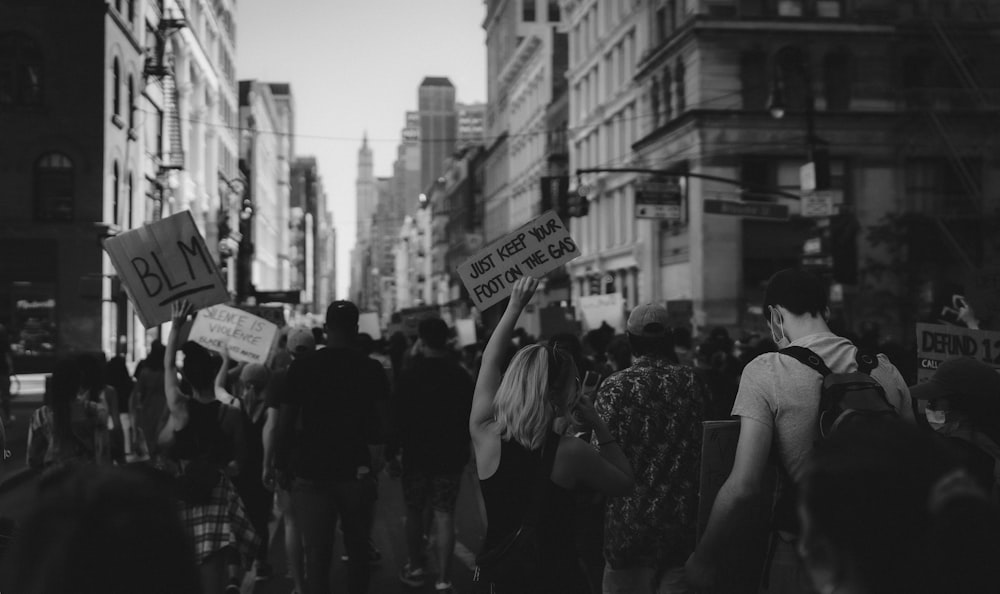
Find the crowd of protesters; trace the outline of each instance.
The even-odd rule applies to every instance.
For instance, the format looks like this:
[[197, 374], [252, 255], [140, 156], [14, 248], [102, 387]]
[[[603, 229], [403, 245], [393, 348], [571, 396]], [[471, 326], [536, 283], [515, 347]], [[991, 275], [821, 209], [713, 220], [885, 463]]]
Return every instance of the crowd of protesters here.
[[[1000, 374], [981, 362], [962, 358], [943, 363], [930, 381], [916, 385], [901, 349], [882, 344], [870, 325], [856, 338], [832, 332], [826, 291], [820, 279], [799, 270], [784, 270], [770, 279], [763, 303], [770, 335], [733, 338], [721, 327], [696, 342], [659, 304], [641, 304], [629, 314], [623, 335], [605, 325], [582, 336], [565, 332], [538, 342], [518, 324], [539, 282], [528, 276], [517, 281], [501, 318], [485, 343], [456, 348], [454, 330], [438, 318], [423, 319], [414, 338], [399, 332], [381, 341], [358, 333], [359, 309], [347, 301], [331, 303], [323, 328], [286, 328], [268, 365], [237, 363], [182, 338], [194, 312], [186, 302], [174, 303], [170, 333], [130, 375], [123, 359], [84, 355], [57, 363], [43, 405], [30, 418], [27, 463], [43, 472], [36, 503], [4, 550], [0, 589], [25, 593], [86, 592], [238, 593], [247, 576], [269, 580], [275, 560], [268, 546], [281, 523], [289, 578], [296, 594], [341, 592], [330, 580], [335, 540], [342, 534], [347, 593], [368, 593], [372, 566], [382, 558], [372, 538], [380, 480], [398, 480], [405, 507], [406, 562], [398, 569], [402, 585], [454, 593], [455, 512], [465, 472], [475, 472], [486, 529], [475, 578], [478, 591], [494, 594], [606, 594], [756, 591], [793, 594], [970, 593], [1000, 592]], [[789, 354], [803, 348], [832, 374], [858, 374], [864, 353], [874, 353], [868, 373], [893, 414], [865, 417], [819, 439], [824, 376]], [[702, 501], [703, 420], [738, 420], [740, 430], [732, 468], [713, 501]], [[766, 515], [759, 555], [732, 550]], [[759, 560], [759, 571], [735, 576], [734, 555]], [[711, 511], [699, 526], [699, 506]]]

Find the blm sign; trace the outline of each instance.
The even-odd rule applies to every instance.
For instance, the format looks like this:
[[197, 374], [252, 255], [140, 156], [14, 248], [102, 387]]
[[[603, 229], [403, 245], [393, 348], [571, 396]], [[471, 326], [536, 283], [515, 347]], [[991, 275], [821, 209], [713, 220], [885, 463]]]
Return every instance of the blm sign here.
[[548, 211], [530, 222], [487, 246], [458, 266], [458, 272], [476, 307], [482, 311], [511, 295], [513, 283], [522, 276], [529, 275], [537, 278], [580, 255], [579, 248], [570, 236], [569, 231], [554, 211]]
[[170, 320], [171, 303], [185, 298], [197, 309], [226, 302], [230, 298], [217, 267], [189, 211], [185, 210], [169, 217], [104, 240], [103, 245], [144, 326], [148, 328]]

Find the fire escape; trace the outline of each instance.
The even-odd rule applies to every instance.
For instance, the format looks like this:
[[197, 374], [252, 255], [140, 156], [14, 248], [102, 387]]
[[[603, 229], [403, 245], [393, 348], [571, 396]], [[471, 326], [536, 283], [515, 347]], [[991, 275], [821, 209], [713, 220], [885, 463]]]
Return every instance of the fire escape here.
[[153, 216], [153, 221], [162, 218], [164, 203], [164, 194], [167, 187], [167, 181], [171, 172], [184, 169], [184, 156], [179, 105], [179, 96], [172, 58], [166, 52], [166, 39], [187, 25], [183, 19], [161, 18], [155, 35], [156, 43], [155, 47], [145, 49], [147, 53], [144, 69], [144, 76], [147, 81], [151, 78], [159, 82], [163, 95], [163, 118], [159, 124], [162, 128], [159, 132], [164, 135], [166, 142], [157, 147], [159, 154], [159, 164], [156, 177], [159, 193], [158, 207]]
[[[966, 7], [970, 12], [964, 22], [931, 17], [925, 20], [924, 27], [934, 43], [938, 55], [945, 60], [954, 85], [942, 99], [947, 108], [946, 115], [956, 111], [978, 114], [998, 114], [995, 89], [984, 89], [976, 64], [977, 51], [987, 47], [981, 43], [989, 40], [991, 28], [995, 25], [996, 17], [990, 14], [989, 3], [982, 0], [967, 0]], [[931, 217], [944, 238], [968, 268], [975, 269], [983, 266], [981, 244], [985, 237], [981, 224], [986, 213], [984, 202], [981, 171], [970, 168], [970, 157], [980, 157], [978, 143], [971, 143], [971, 149], [956, 144], [954, 135], [938, 107], [938, 98], [926, 98], [921, 102], [923, 116], [946, 151], [948, 161], [961, 186], [964, 205], [951, 206]], [[969, 233], [969, 222], [974, 223], [979, 232]]]

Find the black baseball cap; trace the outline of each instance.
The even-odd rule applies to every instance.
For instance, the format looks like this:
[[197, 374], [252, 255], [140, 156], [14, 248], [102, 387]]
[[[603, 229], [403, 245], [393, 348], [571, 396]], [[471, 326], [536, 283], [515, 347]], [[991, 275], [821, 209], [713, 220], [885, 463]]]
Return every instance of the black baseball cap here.
[[353, 333], [357, 331], [360, 314], [358, 307], [352, 302], [344, 300], [338, 300], [331, 303], [328, 307], [326, 315], [326, 325], [328, 330], [339, 330], [343, 332]]

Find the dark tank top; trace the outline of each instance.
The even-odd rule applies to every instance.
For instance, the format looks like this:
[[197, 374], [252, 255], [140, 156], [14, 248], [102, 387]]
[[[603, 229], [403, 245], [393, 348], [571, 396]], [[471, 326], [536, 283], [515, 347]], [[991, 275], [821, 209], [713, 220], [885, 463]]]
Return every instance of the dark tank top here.
[[[490, 549], [519, 527], [527, 509], [538, 466], [541, 462], [541, 448], [532, 451], [513, 441], [501, 441], [500, 463], [495, 473], [489, 478], [480, 480], [480, 486], [486, 509], [488, 524], [483, 550]], [[574, 524], [575, 502], [573, 492], [554, 483], [550, 478], [545, 503], [540, 511], [537, 532], [540, 551], [545, 566], [553, 568], [551, 573], [553, 580], [563, 586], [573, 583], [578, 576], [580, 568], [574, 544], [575, 532]]]
[[186, 403], [189, 418], [185, 427], [175, 432], [175, 439], [170, 451], [171, 457], [180, 460], [191, 460], [200, 459], [208, 461], [217, 466], [222, 467], [233, 459], [234, 452], [230, 441], [223, 430], [220, 409], [224, 404], [217, 400], [206, 403], [200, 402], [193, 398], [189, 398]]

